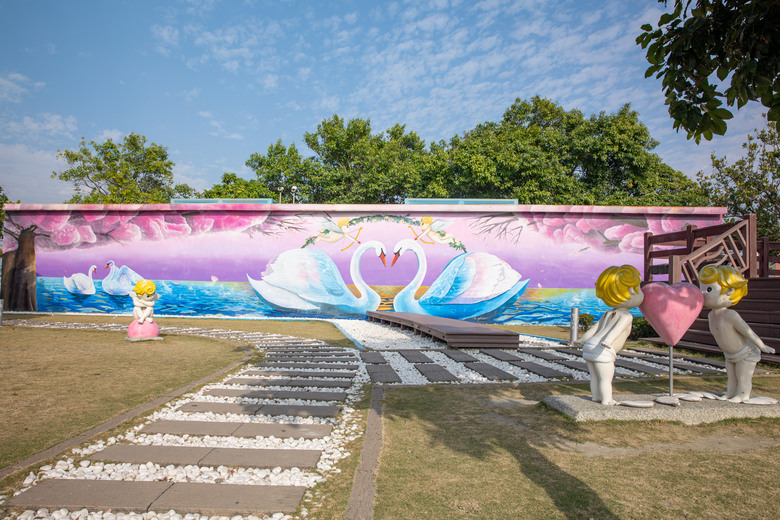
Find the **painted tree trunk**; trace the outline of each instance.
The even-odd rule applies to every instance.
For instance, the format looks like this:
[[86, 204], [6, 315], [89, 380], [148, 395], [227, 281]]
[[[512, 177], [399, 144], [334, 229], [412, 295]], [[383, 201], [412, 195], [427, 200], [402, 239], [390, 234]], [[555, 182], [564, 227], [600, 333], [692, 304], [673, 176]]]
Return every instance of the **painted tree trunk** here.
[[3, 275], [2, 284], [4, 304], [4, 309], [11, 311], [37, 311], [36, 263], [34, 242], [36, 226], [24, 229], [20, 232], [18, 240], [18, 249], [3, 254]]

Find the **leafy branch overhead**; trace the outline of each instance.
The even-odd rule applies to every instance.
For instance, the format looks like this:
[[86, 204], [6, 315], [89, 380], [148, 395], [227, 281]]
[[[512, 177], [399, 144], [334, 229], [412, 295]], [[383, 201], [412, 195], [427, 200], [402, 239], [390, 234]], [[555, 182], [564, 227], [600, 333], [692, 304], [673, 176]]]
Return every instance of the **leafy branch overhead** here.
[[[645, 50], [649, 66], [645, 77], [655, 76], [661, 79], [668, 109], [676, 130], [683, 129], [698, 143], [702, 137], [710, 141], [714, 135], [723, 135], [727, 130], [727, 120], [732, 118], [732, 112], [723, 105], [741, 108], [749, 101], [758, 101], [768, 109], [767, 119], [772, 122], [780, 121], [780, 0], [673, 0], [674, 10], [661, 16], [656, 28], [649, 24], [642, 25], [642, 33], [635, 41]], [[667, 6], [667, 0], [658, 0]]]

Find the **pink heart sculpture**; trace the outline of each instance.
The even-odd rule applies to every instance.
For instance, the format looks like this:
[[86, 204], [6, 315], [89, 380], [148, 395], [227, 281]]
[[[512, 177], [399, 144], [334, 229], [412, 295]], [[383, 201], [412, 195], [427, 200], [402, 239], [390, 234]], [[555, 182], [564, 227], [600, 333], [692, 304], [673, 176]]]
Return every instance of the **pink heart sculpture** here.
[[645, 298], [639, 308], [647, 320], [667, 345], [672, 346], [676, 345], [698, 316], [703, 306], [703, 295], [698, 287], [689, 283], [676, 283], [671, 285], [663, 283], [648, 283], [641, 288]]

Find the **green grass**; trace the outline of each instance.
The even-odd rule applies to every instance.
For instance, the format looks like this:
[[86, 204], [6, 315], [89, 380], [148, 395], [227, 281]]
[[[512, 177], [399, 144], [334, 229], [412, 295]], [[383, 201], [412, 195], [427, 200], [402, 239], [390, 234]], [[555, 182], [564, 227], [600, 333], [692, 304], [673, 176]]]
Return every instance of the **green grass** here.
[[[386, 389], [383, 448], [378, 476], [378, 497], [375, 509], [376, 519], [461, 518], [499, 519], [516, 518], [775, 518], [775, 485], [780, 477], [780, 420], [770, 419], [731, 421], [695, 426], [661, 422], [599, 422], [577, 423], [543, 405], [529, 406], [491, 406], [499, 398], [538, 400], [551, 393], [562, 394], [588, 393], [586, 384], [543, 384], [522, 386], [436, 386]], [[726, 379], [679, 378], [679, 389], [723, 388]], [[615, 385], [619, 393], [663, 391], [663, 382], [635, 382]], [[768, 377], [755, 379], [756, 392], [780, 398], [780, 378]], [[740, 446], [728, 446], [730, 438]]]
[[127, 342], [121, 332], [22, 328], [24, 327], [0, 327], [0, 407], [3, 411], [3, 419], [0, 423], [0, 468], [64, 441], [125, 412], [242, 359], [244, 353], [237, 345], [227, 342], [182, 335], [165, 336], [163, 341]]

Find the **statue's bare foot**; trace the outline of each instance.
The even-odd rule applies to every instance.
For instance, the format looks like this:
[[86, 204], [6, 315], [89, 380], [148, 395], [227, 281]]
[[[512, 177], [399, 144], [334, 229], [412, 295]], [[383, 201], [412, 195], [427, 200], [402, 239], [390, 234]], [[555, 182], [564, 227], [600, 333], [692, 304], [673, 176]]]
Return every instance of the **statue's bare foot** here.
[[726, 399], [727, 401], [735, 403], [741, 403], [745, 401], [747, 399], [749, 399], [749, 396], [746, 397], [742, 395], [736, 395], [736, 396], [729, 398]]
[[611, 399], [610, 400], [606, 400], [602, 401], [602, 404], [605, 405], [610, 406], [614, 406], [618, 404], [617, 400]]

